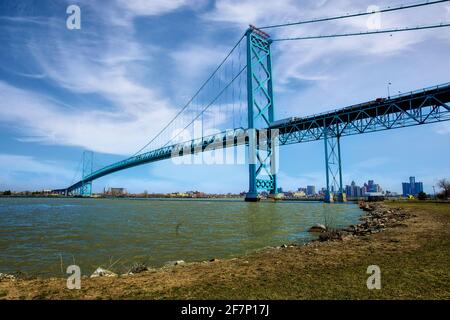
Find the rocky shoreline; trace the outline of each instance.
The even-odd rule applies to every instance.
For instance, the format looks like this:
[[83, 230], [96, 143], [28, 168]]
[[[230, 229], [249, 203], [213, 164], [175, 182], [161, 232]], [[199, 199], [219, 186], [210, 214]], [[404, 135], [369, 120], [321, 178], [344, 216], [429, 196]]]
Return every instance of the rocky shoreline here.
[[321, 241], [321, 242], [333, 240], [339, 240], [343, 241], [358, 237], [365, 236], [383, 231], [387, 228], [392, 227], [398, 227], [402, 225], [401, 222], [412, 217], [412, 215], [401, 207], [389, 207], [381, 202], [367, 203], [363, 201], [359, 203], [359, 207], [366, 213], [359, 219], [361, 223], [355, 225], [351, 225], [342, 229], [326, 228], [328, 227], [321, 228], [321, 225], [314, 226], [309, 230], [312, 232], [320, 231], [321, 233], [316, 241]]
[[[381, 232], [388, 228], [399, 227], [406, 227], [402, 222], [415, 216], [402, 207], [396, 207], [388, 206], [382, 202], [372, 202], [368, 203], [361, 200], [358, 204], [360, 209], [366, 213], [358, 219], [362, 222], [361, 223], [342, 228], [335, 228], [321, 224], [316, 224], [311, 227], [308, 232], [319, 234], [318, 238], [309, 242], [304, 244], [303, 246], [316, 246], [319, 242], [336, 241], [345, 241]], [[260, 250], [269, 249], [283, 249], [296, 247], [300, 244], [292, 243], [274, 247], [270, 246]]]

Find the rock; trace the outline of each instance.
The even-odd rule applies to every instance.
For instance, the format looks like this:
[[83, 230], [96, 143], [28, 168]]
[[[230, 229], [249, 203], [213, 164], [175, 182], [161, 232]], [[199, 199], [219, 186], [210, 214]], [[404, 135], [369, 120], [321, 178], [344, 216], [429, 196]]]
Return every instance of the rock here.
[[319, 235], [319, 240], [321, 241], [338, 240], [342, 240], [343, 233], [341, 231], [335, 230], [331, 230], [333, 231], [328, 231], [324, 232]]
[[182, 265], [186, 264], [185, 261], [181, 260], [176, 260], [178, 261], [169, 261], [165, 263], [165, 266], [173, 266]]
[[6, 280], [10, 280], [15, 281], [16, 279], [17, 278], [13, 275], [2, 273], [0, 273], [0, 281]]
[[309, 232], [323, 232], [327, 231], [327, 228], [322, 224], [316, 224], [312, 226], [308, 231]]
[[370, 212], [374, 211], [375, 209], [371, 206], [367, 204], [361, 208], [363, 211]]
[[219, 260], [215, 258], [211, 259], [210, 258], [209, 262], [218, 262]]
[[128, 273], [129, 274], [135, 274], [143, 272], [148, 271], [148, 267], [145, 265], [141, 263], [135, 263], [131, 268]]
[[281, 245], [281, 248], [285, 248], [289, 247], [285, 244]]
[[98, 267], [90, 277], [92, 278], [99, 277], [113, 277], [117, 276], [117, 274], [111, 271], [104, 269], [100, 267]]
[[347, 241], [352, 239], [355, 237], [352, 235], [346, 235], [342, 237], [342, 241]]

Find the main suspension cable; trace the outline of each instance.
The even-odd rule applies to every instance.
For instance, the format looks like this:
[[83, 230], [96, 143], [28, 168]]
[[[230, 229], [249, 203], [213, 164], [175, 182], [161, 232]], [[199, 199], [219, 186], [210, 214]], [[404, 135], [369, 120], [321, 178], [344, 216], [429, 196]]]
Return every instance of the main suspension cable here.
[[242, 40], [245, 36], [245, 34], [244, 33], [241, 37], [227, 55], [222, 61], [219, 65], [202, 85], [192, 97], [184, 106], [166, 126], [162, 129], [145, 145], [136, 152], [131, 157], [135, 156], [145, 149], [146, 148], [154, 141], [173, 123], [182, 113], [199, 94], [202, 90], [207, 84], [214, 76], [219, 70], [226, 61], [231, 55], [241, 42]]
[[271, 41], [276, 42], [285, 41], [308, 40], [314, 39], [333, 38], [341, 37], [358, 36], [388, 33], [392, 33], [409, 31], [420, 30], [437, 28], [450, 27], [450, 22], [447, 22], [439, 24], [431, 25], [426, 25], [414, 27], [410, 27], [391, 29], [385, 29], [370, 31], [350, 33], [338, 34], [323, 35], [309, 36], [296, 37], [286, 38], [274, 39]]
[[394, 6], [372, 11], [355, 13], [337, 16], [321, 18], [314, 19], [288, 23], [272, 25], [260, 27], [257, 29], [263, 29], [276, 28], [299, 25], [322, 22], [343, 19], [358, 17], [362, 16], [371, 15], [377, 13], [391, 12], [394, 11], [414, 8], [431, 5], [442, 3], [450, 1], [450, 0], [438, 0], [434, 1], [428, 1], [422, 2], [403, 5]]

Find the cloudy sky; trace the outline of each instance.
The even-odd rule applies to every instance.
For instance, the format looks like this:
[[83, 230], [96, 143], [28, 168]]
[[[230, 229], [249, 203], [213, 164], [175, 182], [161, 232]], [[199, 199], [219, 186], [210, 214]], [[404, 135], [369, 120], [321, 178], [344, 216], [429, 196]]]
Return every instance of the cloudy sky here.
[[[370, 1], [328, 0], [285, 0], [271, 1], [243, 0], [190, 1], [184, 0], [39, 1], [21, 1], [3, 0], [0, 4], [0, 189], [29, 190], [65, 187], [76, 179], [83, 150], [93, 150], [96, 167], [119, 160], [134, 153], [168, 122], [198, 88], [245, 31], [249, 23], [259, 26], [367, 10], [370, 5], [386, 6], [405, 3], [397, 0]], [[392, 94], [449, 82], [450, 28], [371, 36], [277, 43], [273, 46], [276, 117], [304, 116], [386, 96], [388, 82]], [[426, 191], [430, 192], [437, 179], [450, 176], [450, 124], [437, 124], [350, 137], [342, 140], [344, 182], [361, 184], [372, 178], [385, 189], [401, 192], [401, 183], [411, 175], [424, 182]], [[133, 192], [164, 192], [194, 190], [213, 192], [238, 192], [247, 189], [247, 168], [243, 165], [177, 165], [169, 160], [120, 172], [94, 182], [95, 192], [107, 187], [124, 187]], [[325, 180], [323, 141], [283, 147], [280, 152], [279, 185], [287, 190], [311, 184], [323, 187]], [[382, 28], [412, 26], [450, 21], [450, 3], [383, 14], [380, 19]], [[367, 17], [271, 30], [272, 38], [367, 30]], [[76, 3], [81, 9], [81, 30], [69, 30], [66, 26], [66, 7]]]

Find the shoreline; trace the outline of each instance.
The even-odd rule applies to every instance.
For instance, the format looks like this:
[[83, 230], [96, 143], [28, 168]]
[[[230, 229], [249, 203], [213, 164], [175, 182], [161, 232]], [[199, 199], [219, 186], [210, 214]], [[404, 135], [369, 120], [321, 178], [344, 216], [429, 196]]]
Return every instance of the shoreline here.
[[[348, 284], [333, 286], [333, 281], [342, 280], [342, 274], [346, 274], [350, 279], [355, 277], [354, 271], [355, 265], [372, 257], [382, 268], [395, 269], [387, 276], [394, 282], [411, 264], [425, 262], [430, 252], [436, 255], [428, 265], [440, 278], [420, 277], [423, 281], [409, 284], [420, 287], [433, 280], [440, 281], [445, 287], [432, 293], [428, 289], [426, 297], [450, 298], [450, 273], [439, 264], [440, 259], [448, 262], [450, 214], [448, 206], [433, 205], [416, 203], [409, 204], [387, 203], [373, 204], [361, 218], [362, 223], [329, 233], [321, 233], [323, 239], [316, 240], [303, 245], [290, 245], [264, 248], [252, 253], [239, 257], [221, 260], [215, 259], [205, 262], [195, 262], [160, 268], [126, 276], [90, 278], [82, 277], [82, 290], [69, 290], [65, 288], [65, 279], [58, 278], [25, 280], [19, 279], [15, 280], [7, 279], [0, 281], [0, 298], [13, 299], [110, 299], [148, 299], [172, 298], [191, 299], [217, 298], [228, 299], [239, 298], [244, 299], [277, 298], [288, 299], [311, 298], [336, 298], [333, 291], [337, 294], [347, 288]], [[364, 287], [366, 276], [365, 271], [359, 267], [360, 286], [359, 290], [368, 297], [386, 298], [386, 296], [367, 291]], [[419, 298], [424, 295], [417, 290], [398, 296], [398, 287], [395, 294], [388, 290], [393, 298]], [[330, 274], [335, 276], [327, 286], [322, 277], [328, 278]], [[421, 250], [430, 245], [442, 246], [432, 250]], [[316, 273], [324, 270], [326, 274], [318, 277]], [[390, 263], [392, 259], [399, 259], [403, 262]], [[298, 283], [290, 280], [299, 276]], [[413, 275], [409, 274], [410, 280], [417, 280]], [[316, 292], [308, 286], [318, 287]], [[214, 287], [226, 289], [224, 293]], [[269, 283], [273, 290], [266, 289]], [[285, 286], [292, 287], [287, 292]], [[335, 289], [329, 292], [330, 286]]]

